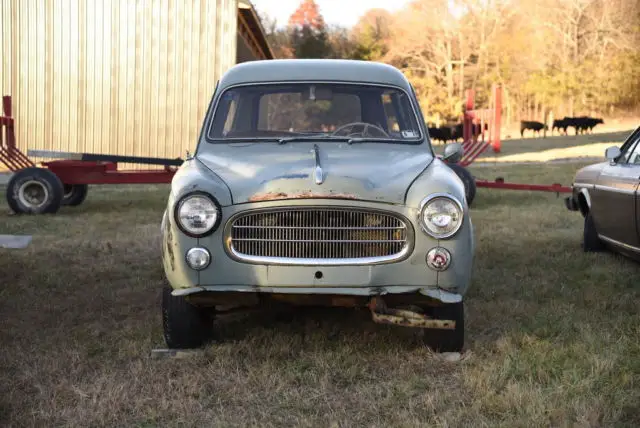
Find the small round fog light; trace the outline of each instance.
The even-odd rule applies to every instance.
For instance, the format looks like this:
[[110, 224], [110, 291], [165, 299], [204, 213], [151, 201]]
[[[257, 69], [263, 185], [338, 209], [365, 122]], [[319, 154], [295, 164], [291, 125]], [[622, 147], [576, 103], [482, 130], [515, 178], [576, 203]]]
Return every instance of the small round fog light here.
[[446, 270], [449, 266], [451, 261], [451, 256], [450, 252], [446, 249], [441, 247], [435, 247], [430, 250], [427, 254], [426, 261], [429, 268], [436, 271], [442, 271]]
[[205, 268], [209, 265], [210, 261], [210, 254], [207, 249], [198, 247], [189, 249], [186, 254], [186, 259], [187, 263], [192, 269], [197, 270], [201, 270]]

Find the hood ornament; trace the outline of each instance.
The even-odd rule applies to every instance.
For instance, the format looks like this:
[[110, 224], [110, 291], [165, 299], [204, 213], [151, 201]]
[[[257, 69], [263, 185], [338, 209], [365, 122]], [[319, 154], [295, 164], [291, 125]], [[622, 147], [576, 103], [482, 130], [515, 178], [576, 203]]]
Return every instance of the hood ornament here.
[[313, 150], [314, 154], [315, 164], [315, 174], [314, 172], [315, 179], [315, 183], [318, 185], [322, 184], [324, 180], [323, 171], [320, 164], [319, 153], [319, 149], [317, 144], [314, 144]]

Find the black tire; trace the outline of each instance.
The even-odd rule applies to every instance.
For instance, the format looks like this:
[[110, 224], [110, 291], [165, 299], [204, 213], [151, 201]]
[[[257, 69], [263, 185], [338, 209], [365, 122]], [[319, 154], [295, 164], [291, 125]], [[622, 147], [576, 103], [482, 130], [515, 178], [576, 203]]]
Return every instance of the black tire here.
[[18, 171], [12, 175], [7, 187], [6, 198], [9, 206], [16, 214], [37, 214], [54, 213], [59, 210], [63, 198], [64, 190], [62, 182], [54, 173], [47, 169], [34, 167], [30, 167]]
[[172, 349], [190, 349], [200, 347], [212, 338], [213, 328], [214, 308], [199, 308], [189, 303], [184, 297], [171, 295], [172, 288], [168, 287], [163, 287], [162, 305], [163, 327], [165, 341], [168, 347]]
[[443, 305], [428, 308], [427, 312], [435, 319], [448, 320], [454, 320], [456, 324], [454, 330], [436, 329], [424, 329], [424, 334], [423, 339], [425, 344], [431, 348], [434, 352], [461, 352], [464, 345], [464, 301], [456, 303], [442, 304]]
[[465, 191], [468, 205], [471, 205], [475, 197], [477, 189], [475, 179], [469, 171], [469, 170], [462, 166], [457, 164], [447, 164], [458, 176], [463, 182], [465, 187]]
[[592, 215], [589, 211], [585, 217], [584, 225], [583, 240], [583, 248], [584, 252], [599, 252], [604, 250], [604, 245], [598, 236], [594, 220]]
[[71, 206], [77, 206], [81, 204], [86, 199], [88, 191], [88, 185], [84, 184], [80, 184], [72, 185], [64, 184], [64, 193], [62, 201], [62, 205]]

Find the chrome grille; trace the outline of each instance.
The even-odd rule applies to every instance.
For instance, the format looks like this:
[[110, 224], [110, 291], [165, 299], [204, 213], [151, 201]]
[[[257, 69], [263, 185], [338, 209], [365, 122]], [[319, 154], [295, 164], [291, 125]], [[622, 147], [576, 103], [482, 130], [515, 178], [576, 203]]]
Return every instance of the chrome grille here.
[[228, 246], [232, 254], [239, 259], [262, 263], [297, 264], [355, 264], [378, 263], [394, 261], [406, 255], [409, 249], [411, 230], [402, 218], [390, 213], [347, 208], [282, 208], [265, 211], [244, 213], [232, 219], [228, 231]]

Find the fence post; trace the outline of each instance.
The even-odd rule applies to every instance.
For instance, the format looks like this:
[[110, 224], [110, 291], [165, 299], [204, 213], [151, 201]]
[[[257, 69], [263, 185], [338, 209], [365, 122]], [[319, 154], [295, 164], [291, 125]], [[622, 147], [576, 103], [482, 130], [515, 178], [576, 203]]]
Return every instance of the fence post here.
[[494, 84], [493, 91], [494, 106], [493, 110], [494, 114], [493, 123], [494, 126], [493, 141], [491, 142], [494, 153], [500, 153], [501, 147], [500, 133], [501, 125], [501, 119], [502, 101], [501, 97], [502, 93], [502, 87]]
[[463, 144], [466, 144], [471, 141], [472, 131], [472, 119], [467, 112], [474, 109], [474, 89], [466, 89], [466, 98], [465, 110], [463, 116]]

